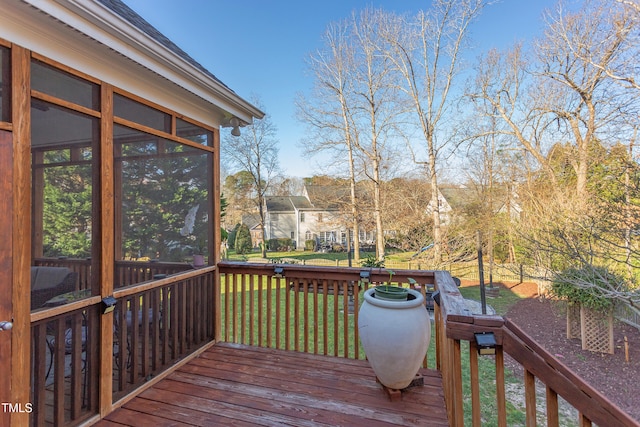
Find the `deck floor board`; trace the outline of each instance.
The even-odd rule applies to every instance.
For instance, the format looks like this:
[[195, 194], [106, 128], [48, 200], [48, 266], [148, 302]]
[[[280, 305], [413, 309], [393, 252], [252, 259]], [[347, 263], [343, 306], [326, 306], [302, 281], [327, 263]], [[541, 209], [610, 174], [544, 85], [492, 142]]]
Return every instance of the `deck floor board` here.
[[227, 343], [218, 343], [106, 417], [96, 426], [163, 426], [253, 425], [274, 426], [288, 425], [299, 426], [364, 426], [415, 425], [448, 426], [440, 375], [436, 370], [421, 370], [426, 385], [405, 390], [401, 402], [391, 402], [380, 385], [376, 383], [374, 374], [367, 361], [246, 346]]

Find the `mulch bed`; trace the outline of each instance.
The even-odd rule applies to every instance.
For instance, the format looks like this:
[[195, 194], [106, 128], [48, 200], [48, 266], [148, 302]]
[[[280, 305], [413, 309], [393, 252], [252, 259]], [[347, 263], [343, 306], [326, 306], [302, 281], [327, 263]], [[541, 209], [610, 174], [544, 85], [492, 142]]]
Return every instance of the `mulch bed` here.
[[[509, 287], [511, 291], [525, 297], [510, 308], [506, 316], [539, 343], [560, 361], [567, 366], [609, 399], [640, 422], [640, 330], [620, 322], [614, 322], [614, 332], [615, 354], [603, 354], [582, 350], [580, 339], [566, 339], [566, 313], [564, 304], [558, 301], [538, 297], [536, 284], [522, 284]], [[629, 362], [626, 361], [624, 340], [627, 336], [629, 347]]]

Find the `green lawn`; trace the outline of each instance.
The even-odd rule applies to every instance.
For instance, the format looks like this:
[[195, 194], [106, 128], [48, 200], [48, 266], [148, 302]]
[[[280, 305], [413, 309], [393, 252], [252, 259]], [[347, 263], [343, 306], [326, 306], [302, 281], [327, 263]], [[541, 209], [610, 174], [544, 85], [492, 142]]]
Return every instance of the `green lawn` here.
[[[305, 251], [290, 251], [288, 252], [267, 252], [267, 259], [272, 260], [276, 260], [285, 258], [290, 259], [304, 260], [319, 259], [345, 261], [349, 260], [347, 252], [326, 252], [328, 253]], [[384, 258], [392, 262], [405, 262], [409, 261], [414, 252], [400, 252], [389, 254]], [[261, 252], [253, 252], [249, 254], [240, 255], [229, 249], [228, 256], [228, 260], [244, 260], [261, 258]], [[369, 252], [360, 252], [361, 259], [365, 259], [368, 255], [375, 255], [375, 253]]]
[[[499, 296], [495, 298], [487, 297], [486, 300], [486, 304], [494, 309], [498, 315], [505, 315], [512, 306], [521, 299], [521, 297], [507, 289], [501, 287], [500, 289]], [[464, 286], [459, 288], [464, 298], [471, 299], [478, 301], [481, 301], [480, 285], [474, 286]]]

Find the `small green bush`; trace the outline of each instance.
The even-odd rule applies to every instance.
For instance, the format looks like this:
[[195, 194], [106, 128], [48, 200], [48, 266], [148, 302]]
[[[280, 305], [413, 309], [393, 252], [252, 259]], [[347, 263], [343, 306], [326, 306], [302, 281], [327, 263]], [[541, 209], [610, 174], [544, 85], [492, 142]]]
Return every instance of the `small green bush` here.
[[606, 296], [608, 292], [619, 290], [625, 286], [625, 280], [603, 267], [588, 266], [579, 269], [575, 268], [569, 268], [558, 274], [553, 280], [551, 290], [552, 294], [559, 298], [565, 299], [571, 303], [578, 304], [593, 310], [609, 311], [613, 306], [613, 300]]
[[305, 251], [315, 251], [316, 249], [316, 242], [314, 239], [310, 239], [305, 241]]
[[232, 230], [228, 235], [228, 243], [229, 249], [234, 250], [235, 248], [235, 243], [238, 230], [240, 228], [240, 224], [238, 223], [237, 223]]
[[248, 226], [243, 223], [238, 229], [235, 240], [235, 249], [236, 253], [241, 254], [251, 253], [253, 247], [252, 245], [250, 232]]
[[361, 262], [361, 266], [363, 267], [376, 268], [384, 268], [385, 264], [384, 259], [379, 261], [375, 255], [376, 254], [367, 254], [366, 259]]

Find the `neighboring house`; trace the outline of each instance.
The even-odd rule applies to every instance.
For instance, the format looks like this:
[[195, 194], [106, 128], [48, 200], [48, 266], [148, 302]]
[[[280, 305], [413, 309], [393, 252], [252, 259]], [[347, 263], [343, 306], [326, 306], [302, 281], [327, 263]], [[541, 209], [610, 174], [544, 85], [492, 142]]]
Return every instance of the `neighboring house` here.
[[512, 222], [520, 220], [522, 216], [523, 209], [520, 203], [519, 204], [520, 199], [518, 193], [514, 191], [506, 193], [501, 205], [497, 212], [509, 216]]
[[304, 249], [304, 239], [300, 237], [300, 233], [301, 223], [304, 223], [308, 216], [307, 212], [314, 207], [305, 196], [269, 196], [265, 198], [265, 226], [267, 239], [290, 239], [294, 241], [294, 246], [298, 249]]
[[[450, 225], [452, 218], [453, 209], [449, 202], [445, 197], [440, 189], [438, 189], [438, 205], [441, 225]], [[435, 209], [433, 200], [430, 200], [426, 208], [426, 212], [428, 215], [432, 215]]]
[[247, 214], [242, 216], [242, 224], [246, 224], [249, 229], [253, 248], [260, 248], [263, 241], [262, 227], [259, 214]]
[[[291, 238], [297, 250], [304, 250], [306, 241], [313, 240], [317, 248], [323, 247], [327, 248], [337, 245], [346, 246], [347, 232], [350, 228], [348, 217], [345, 213], [348, 199], [348, 189], [337, 186], [318, 186], [310, 185], [304, 187], [304, 196], [269, 196], [265, 198], [265, 224], [267, 232], [267, 239], [282, 238]], [[361, 230], [360, 235], [361, 244], [370, 244], [375, 240], [375, 234]]]
[[[449, 225], [454, 218], [459, 215], [464, 215], [465, 210], [470, 203], [478, 202], [478, 194], [476, 190], [463, 186], [444, 186], [439, 189], [440, 216], [443, 225]], [[521, 216], [523, 209], [519, 202], [519, 197], [516, 191], [508, 191], [505, 186], [497, 186], [494, 191], [494, 200], [493, 204], [495, 213], [501, 213], [508, 214], [512, 221], [517, 221]], [[431, 202], [427, 208], [427, 213], [432, 214]]]

